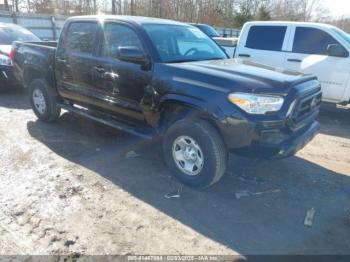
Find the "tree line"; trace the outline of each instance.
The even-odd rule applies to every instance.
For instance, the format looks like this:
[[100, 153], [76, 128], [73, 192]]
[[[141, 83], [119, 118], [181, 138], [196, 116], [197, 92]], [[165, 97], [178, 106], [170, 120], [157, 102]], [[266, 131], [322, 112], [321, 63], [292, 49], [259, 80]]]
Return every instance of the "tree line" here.
[[172, 19], [186, 22], [207, 23], [215, 26], [240, 28], [246, 22], [252, 20], [279, 20], [304, 21], [331, 22], [339, 25], [344, 28], [350, 25], [349, 19], [342, 18], [336, 21], [331, 21], [328, 10], [323, 6], [323, 0], [4, 0], [3, 9], [11, 11], [22, 12], [51, 14], [72, 15], [79, 15], [104, 13], [124, 15], [135, 15], [156, 17]]

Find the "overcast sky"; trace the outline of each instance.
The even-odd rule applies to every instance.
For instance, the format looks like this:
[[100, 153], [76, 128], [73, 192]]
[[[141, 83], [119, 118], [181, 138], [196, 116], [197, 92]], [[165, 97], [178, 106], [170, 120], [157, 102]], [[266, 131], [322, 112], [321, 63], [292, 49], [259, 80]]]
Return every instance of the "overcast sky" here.
[[336, 18], [344, 15], [346, 16], [350, 16], [350, 1], [348, 0], [323, 0], [325, 4], [325, 8], [326, 7], [330, 10], [331, 14], [330, 15]]

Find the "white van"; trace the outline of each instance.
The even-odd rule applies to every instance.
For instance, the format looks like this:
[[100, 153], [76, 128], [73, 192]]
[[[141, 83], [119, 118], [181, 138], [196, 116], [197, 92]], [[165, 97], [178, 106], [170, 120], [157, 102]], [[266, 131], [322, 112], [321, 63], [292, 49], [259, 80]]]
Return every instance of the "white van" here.
[[283, 69], [288, 69], [316, 75], [321, 83], [323, 94], [323, 100], [327, 102], [347, 104], [350, 103], [350, 59], [349, 55], [350, 49], [350, 35], [336, 27], [327, 24], [311, 23], [287, 22], [247, 22], [243, 28], [237, 46], [234, 57], [249, 61], [260, 63]]

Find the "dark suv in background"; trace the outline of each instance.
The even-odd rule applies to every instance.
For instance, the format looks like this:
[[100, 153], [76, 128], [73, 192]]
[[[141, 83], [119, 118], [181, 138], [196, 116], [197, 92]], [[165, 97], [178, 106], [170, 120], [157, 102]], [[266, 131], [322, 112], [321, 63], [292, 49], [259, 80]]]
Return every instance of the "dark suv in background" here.
[[13, 55], [12, 48], [12, 43], [15, 41], [29, 42], [32, 41], [37, 42], [41, 40], [28, 30], [20, 26], [14, 24], [6, 23], [0, 23], [0, 89], [15, 87], [21, 85], [16, 80], [13, 74], [13, 65], [12, 61]]

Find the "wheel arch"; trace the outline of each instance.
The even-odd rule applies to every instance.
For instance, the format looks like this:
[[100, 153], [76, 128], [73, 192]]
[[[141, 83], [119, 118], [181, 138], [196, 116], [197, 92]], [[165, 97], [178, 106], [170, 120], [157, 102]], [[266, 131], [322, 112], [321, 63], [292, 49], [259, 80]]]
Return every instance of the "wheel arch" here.
[[208, 122], [214, 126], [222, 137], [224, 139], [223, 135], [220, 129], [218, 124], [225, 121], [225, 116], [221, 109], [206, 102], [201, 100], [181, 95], [177, 95], [168, 95], [162, 98], [160, 102], [160, 114], [158, 124], [158, 128], [161, 133], [165, 131], [171, 124], [179, 120], [186, 118], [197, 118], [202, 119]]
[[30, 65], [29, 65], [24, 68], [23, 78], [24, 82], [24, 86], [27, 88], [33, 80], [38, 79], [44, 79], [51, 87], [52, 85], [52, 79], [46, 77], [45, 73], [43, 73], [44, 71], [37, 67]]

